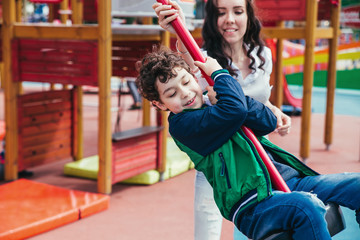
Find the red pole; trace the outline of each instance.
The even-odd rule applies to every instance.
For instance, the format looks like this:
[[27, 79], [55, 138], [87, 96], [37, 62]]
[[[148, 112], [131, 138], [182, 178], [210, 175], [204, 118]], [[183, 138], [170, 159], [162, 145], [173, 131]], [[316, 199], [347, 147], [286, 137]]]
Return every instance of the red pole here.
[[[275, 188], [282, 191], [286, 192], [290, 192], [290, 190], [272, 162], [262, 146], [250, 129], [243, 126], [241, 128], [245, 134], [250, 140], [254, 145], [261, 158], [265, 165], [269, 173], [272, 182]], [[179, 37], [184, 44], [187, 49], [192, 57], [196, 61], [205, 62], [205, 59], [202, 54], [199, 47], [190, 33], [185, 27], [183, 23], [178, 16], [171, 24]], [[209, 85], [212, 86], [214, 85], [214, 81], [206, 74], [202, 72]], [[164, 5], [168, 4], [167, 0], [156, 0]]]
[[[192, 58], [196, 61], [205, 62], [205, 59], [197, 44], [189, 31], [184, 25], [180, 18], [179, 17], [174, 20], [171, 23], [174, 29], [181, 40], [189, 52]], [[213, 87], [214, 83], [210, 76], [206, 74], [200, 69], [204, 78], [205, 78], [209, 85]], [[165, 0], [157, 0], [157, 2], [164, 4], [162, 5], [167, 5], [169, 1]]]

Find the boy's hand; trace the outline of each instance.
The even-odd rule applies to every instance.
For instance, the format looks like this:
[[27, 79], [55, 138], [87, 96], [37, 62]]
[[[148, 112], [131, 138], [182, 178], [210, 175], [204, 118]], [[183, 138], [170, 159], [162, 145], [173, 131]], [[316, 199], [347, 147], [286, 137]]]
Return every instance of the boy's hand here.
[[202, 69], [208, 76], [211, 76], [212, 73], [218, 70], [223, 69], [220, 65], [215, 59], [208, 56], [206, 59], [205, 63], [203, 63], [199, 61], [195, 61], [194, 64], [198, 67]]

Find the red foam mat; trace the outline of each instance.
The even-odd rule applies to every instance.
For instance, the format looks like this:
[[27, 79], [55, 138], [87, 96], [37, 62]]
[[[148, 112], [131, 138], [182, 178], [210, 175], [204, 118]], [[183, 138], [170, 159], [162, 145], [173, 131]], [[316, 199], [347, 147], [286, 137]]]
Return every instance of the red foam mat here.
[[20, 179], [0, 186], [0, 240], [23, 239], [75, 221], [108, 208], [109, 204], [109, 196], [101, 194], [70, 190], [24, 179]]

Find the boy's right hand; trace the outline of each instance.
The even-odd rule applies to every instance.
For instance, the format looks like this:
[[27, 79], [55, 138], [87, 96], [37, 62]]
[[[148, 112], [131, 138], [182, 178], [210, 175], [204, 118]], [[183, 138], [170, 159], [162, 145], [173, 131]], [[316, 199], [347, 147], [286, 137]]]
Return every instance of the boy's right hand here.
[[179, 5], [175, 2], [169, 0], [167, 5], [162, 5], [162, 3], [155, 2], [152, 6], [152, 7], [155, 11], [156, 14], [158, 18], [158, 22], [159, 24], [163, 29], [175, 34], [177, 33], [175, 31], [171, 24], [171, 22], [177, 18], [179, 15], [184, 24], [185, 22], [185, 18], [182, 10]]
[[219, 63], [218, 64], [217, 60], [208, 56], [206, 59], [205, 63], [203, 63], [199, 61], [195, 61], [194, 64], [198, 67], [202, 69], [208, 76], [211, 76], [212, 73], [218, 70], [219, 70], [223, 69]]

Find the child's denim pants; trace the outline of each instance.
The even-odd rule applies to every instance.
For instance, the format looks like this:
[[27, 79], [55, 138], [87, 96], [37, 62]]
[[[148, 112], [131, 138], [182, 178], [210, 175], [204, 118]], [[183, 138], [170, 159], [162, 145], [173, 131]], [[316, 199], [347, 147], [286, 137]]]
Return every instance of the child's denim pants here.
[[356, 220], [360, 225], [360, 173], [343, 173], [339, 174], [321, 175], [302, 178], [294, 177], [286, 182], [292, 192], [288, 193], [274, 191], [274, 195], [257, 204], [256, 206], [246, 212], [241, 219], [239, 223], [240, 231], [253, 240], [260, 239], [268, 235], [269, 231], [278, 230], [294, 230], [293, 239], [309, 240], [316, 239], [331, 239], [326, 226], [325, 215], [326, 212], [324, 203], [333, 202], [356, 211]]

